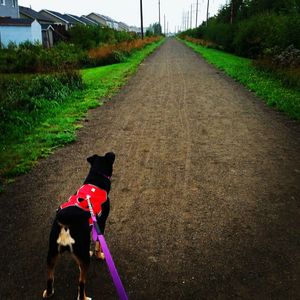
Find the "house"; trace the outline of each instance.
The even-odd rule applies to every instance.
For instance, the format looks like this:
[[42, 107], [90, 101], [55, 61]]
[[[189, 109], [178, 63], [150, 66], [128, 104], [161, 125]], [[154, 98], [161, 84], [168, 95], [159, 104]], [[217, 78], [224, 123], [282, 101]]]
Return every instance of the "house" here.
[[102, 15], [102, 16], [106, 21], [107, 25], [111, 28], [116, 29], [114, 30], [119, 30], [119, 22], [118, 22], [115, 20], [107, 16]]
[[107, 20], [101, 15], [93, 12], [88, 15], [85, 17], [89, 17], [88, 18], [93, 20], [93, 21], [97, 22], [98, 25], [103, 26], [110, 26], [107, 24]]
[[42, 34], [42, 43], [44, 47], [49, 48], [53, 47], [54, 43], [55, 34], [56, 34], [55, 30], [53, 26], [49, 24], [41, 24]]
[[11, 41], [17, 45], [26, 41], [33, 43], [37, 43], [42, 44], [42, 30], [40, 25], [37, 20], [24, 19], [16, 18], [4, 17], [0, 17], [0, 43], [6, 48]]
[[89, 18], [95, 21], [100, 25], [109, 27], [116, 30], [119, 30], [119, 22], [107, 16], [106, 16], [96, 13], [93, 12], [86, 16]]
[[115, 20], [109, 17], [105, 16], [102, 17], [106, 18], [106, 21], [109, 27], [115, 29], [115, 30], [119, 30], [119, 22], [118, 22]]
[[0, 0], [0, 17], [4, 17], [19, 18], [19, 13], [18, 0]]
[[52, 22], [52, 20], [46, 16], [43, 15], [36, 11], [32, 9], [27, 7], [19, 6], [19, 12], [20, 18], [30, 19], [35, 20], [35, 19], [41, 24], [51, 24]]
[[129, 29], [130, 32], [134, 32], [138, 34], [141, 34], [141, 28], [134, 26], [130, 26]]
[[51, 26], [52, 21], [48, 17], [43, 15], [32, 9], [27, 7], [19, 6], [19, 10], [20, 18], [35, 20], [36, 20], [41, 24], [42, 34], [42, 42], [43, 46], [48, 48], [53, 46], [54, 38], [54, 30], [53, 26]]
[[122, 31], [127, 31], [128, 32], [130, 27], [126, 24], [122, 22], [118, 22], [118, 29]]
[[53, 24], [59, 25], [63, 25], [65, 28], [65, 30], [67, 30], [75, 24], [72, 20], [72, 22], [68, 21], [66, 17], [65, 17], [61, 14], [57, 12], [48, 10], [46, 9], [41, 10], [39, 13], [45, 17], [49, 18]]

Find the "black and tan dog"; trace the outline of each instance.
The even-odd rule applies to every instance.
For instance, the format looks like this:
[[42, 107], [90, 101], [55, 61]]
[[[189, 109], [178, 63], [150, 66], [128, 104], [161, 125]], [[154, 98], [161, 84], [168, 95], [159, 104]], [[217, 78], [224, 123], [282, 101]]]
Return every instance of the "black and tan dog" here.
[[[85, 289], [85, 284], [88, 267], [90, 262], [91, 224], [91, 220], [86, 198], [87, 194], [89, 194], [93, 208], [97, 215], [97, 222], [102, 233], [104, 232], [105, 226], [105, 222], [109, 213], [110, 204], [108, 196], [111, 186], [110, 178], [113, 171], [113, 166], [115, 159], [115, 154], [110, 152], [102, 156], [94, 155], [86, 159], [91, 165], [89, 173], [82, 187], [78, 190], [76, 194], [70, 197], [69, 201], [60, 206], [58, 210], [50, 233], [48, 254], [47, 259], [47, 288], [43, 293], [43, 298], [50, 298], [54, 293], [54, 270], [57, 258], [62, 252], [67, 251], [71, 252], [79, 267], [80, 273], [78, 291], [78, 300], [85, 300], [90, 299], [86, 296]], [[104, 258], [100, 245], [96, 242], [96, 255], [100, 258]]]

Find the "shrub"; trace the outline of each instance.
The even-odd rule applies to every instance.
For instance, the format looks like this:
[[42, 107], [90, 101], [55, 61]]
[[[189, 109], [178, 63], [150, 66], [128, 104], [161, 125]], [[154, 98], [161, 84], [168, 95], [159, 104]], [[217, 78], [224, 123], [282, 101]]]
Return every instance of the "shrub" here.
[[83, 59], [86, 54], [82, 51], [71, 44], [61, 43], [55, 47], [50, 49], [45, 49], [41, 46], [26, 42], [16, 47], [15, 45], [11, 46], [6, 49], [0, 49], [0, 73], [38, 73], [55, 72], [63, 70], [77, 69], [79, 61]]
[[236, 53], [240, 55], [255, 58], [262, 54], [267, 49], [278, 47], [279, 49], [283, 49], [292, 43], [298, 48], [300, 48], [300, 39], [299, 35], [300, 29], [300, 23], [299, 18], [297, 18], [293, 15], [279, 15], [275, 13], [264, 13], [252, 17], [239, 23], [237, 31], [234, 40], [233, 45]]
[[86, 50], [91, 50], [89, 49], [95, 48], [103, 44], [112, 44], [119, 43], [125, 41], [131, 41], [136, 37], [132, 34], [124, 31], [119, 31], [106, 27], [95, 26], [75, 25], [68, 31], [69, 35], [69, 41], [75, 45], [79, 48]]
[[271, 72], [281, 80], [286, 86], [291, 87], [295, 87], [300, 89], [300, 50], [295, 48], [292, 44], [284, 50], [283, 51], [279, 51], [278, 47], [265, 51], [264, 56], [254, 62], [254, 65], [260, 69], [265, 70]]
[[0, 133], [2, 136], [5, 132], [6, 125], [10, 122], [14, 122], [23, 121], [14, 119], [12, 112], [15, 111], [31, 113], [31, 112], [40, 108], [39, 104], [41, 99], [51, 101], [53, 101], [54, 106], [56, 102], [62, 102], [65, 98], [68, 95], [75, 89], [83, 89], [83, 82], [80, 73], [76, 71], [65, 72], [43, 75], [45, 74], [33, 75], [3, 75], [5, 74], [0, 75]]

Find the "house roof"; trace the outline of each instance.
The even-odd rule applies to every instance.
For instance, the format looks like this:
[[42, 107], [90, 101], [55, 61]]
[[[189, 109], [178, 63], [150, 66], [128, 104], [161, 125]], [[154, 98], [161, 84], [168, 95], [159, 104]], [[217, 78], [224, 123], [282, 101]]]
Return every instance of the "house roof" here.
[[4, 17], [0, 17], [0, 26], [29, 26], [29, 28], [34, 21], [35, 20], [29, 19], [16, 18]]
[[92, 13], [99, 17], [108, 22], [117, 23], [119, 23], [117, 21], [107, 16], [96, 13]]
[[75, 24], [73, 25], [80, 23], [82, 23], [77, 21], [74, 19], [74, 18], [67, 14], [64, 14], [61, 16], [71, 24]]
[[53, 27], [49, 24], [41, 24], [41, 27], [43, 31], [46, 31], [52, 29], [50, 30], [55, 31]]
[[39, 12], [43, 11], [59, 19], [65, 23], [67, 24], [70, 23], [66, 18], [67, 17], [63, 17], [65, 16], [57, 12], [45, 9], [44, 9]]
[[119, 23], [117, 21], [107, 16], [103, 15], [100, 15], [109, 22], [115, 23]]
[[37, 12], [32, 9], [27, 7], [19, 6], [19, 10], [20, 14], [22, 14], [32, 19], [36, 19], [42, 21], [51, 22], [51, 19], [50, 19], [43, 15]]
[[64, 16], [68, 16], [70, 20], [73, 20], [74, 24], [84, 24], [85, 26], [86, 22], [84, 22], [84, 21], [80, 19], [81, 18], [75, 15], [69, 14], [64, 14]]
[[84, 22], [88, 25], [99, 25], [97, 22], [86, 16], [82, 15], [80, 18], [80, 20]]
[[129, 25], [125, 24], [127, 23], [122, 22], [118, 22], [119, 25], [123, 27], [129, 28]]

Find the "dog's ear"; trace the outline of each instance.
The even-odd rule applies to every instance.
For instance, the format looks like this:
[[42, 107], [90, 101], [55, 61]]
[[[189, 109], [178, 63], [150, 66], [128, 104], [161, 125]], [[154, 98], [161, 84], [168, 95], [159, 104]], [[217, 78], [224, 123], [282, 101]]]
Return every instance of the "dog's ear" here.
[[87, 160], [92, 166], [93, 163], [97, 157], [96, 153], [95, 155], [92, 156], [87, 158]]
[[112, 166], [115, 160], [115, 154], [113, 152], [109, 152], [105, 154], [105, 158]]

